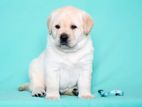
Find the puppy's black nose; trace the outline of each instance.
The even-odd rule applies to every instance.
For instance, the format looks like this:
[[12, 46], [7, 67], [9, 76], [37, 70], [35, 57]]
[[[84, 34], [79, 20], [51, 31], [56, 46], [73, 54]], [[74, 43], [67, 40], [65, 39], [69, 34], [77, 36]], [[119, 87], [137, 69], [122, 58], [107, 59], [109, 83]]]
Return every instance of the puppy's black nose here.
[[64, 33], [63, 32], [60, 36], [60, 42], [62, 45], [66, 45], [68, 42], [68, 34]]

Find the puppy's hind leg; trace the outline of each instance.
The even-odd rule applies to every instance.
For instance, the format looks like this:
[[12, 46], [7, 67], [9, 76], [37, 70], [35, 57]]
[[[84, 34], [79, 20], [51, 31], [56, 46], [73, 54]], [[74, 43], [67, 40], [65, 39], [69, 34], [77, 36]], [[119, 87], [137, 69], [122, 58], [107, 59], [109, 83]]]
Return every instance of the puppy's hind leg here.
[[76, 87], [71, 87], [73, 88], [68, 88], [62, 91], [60, 91], [60, 94], [63, 95], [76, 96], [78, 96], [79, 92], [78, 93], [78, 88]]
[[31, 81], [30, 84], [30, 88], [32, 92], [32, 96], [40, 97], [45, 96], [45, 83], [44, 72], [43, 61], [40, 57], [37, 59], [33, 60], [33, 61], [30, 66], [30, 77]]

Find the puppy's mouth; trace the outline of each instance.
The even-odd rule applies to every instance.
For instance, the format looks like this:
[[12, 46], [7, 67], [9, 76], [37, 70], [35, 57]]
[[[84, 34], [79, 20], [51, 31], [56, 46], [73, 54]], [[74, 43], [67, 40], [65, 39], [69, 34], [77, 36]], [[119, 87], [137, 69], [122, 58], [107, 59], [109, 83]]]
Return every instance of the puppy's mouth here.
[[66, 41], [60, 40], [60, 46], [69, 46], [69, 41], [68, 40]]
[[60, 42], [59, 47], [63, 49], [67, 49], [72, 48], [69, 44], [70, 43], [64, 43]]
[[59, 41], [57, 45], [57, 47], [62, 49], [67, 50], [73, 49], [76, 45], [71, 43], [71, 41], [65, 42], [63, 42]]

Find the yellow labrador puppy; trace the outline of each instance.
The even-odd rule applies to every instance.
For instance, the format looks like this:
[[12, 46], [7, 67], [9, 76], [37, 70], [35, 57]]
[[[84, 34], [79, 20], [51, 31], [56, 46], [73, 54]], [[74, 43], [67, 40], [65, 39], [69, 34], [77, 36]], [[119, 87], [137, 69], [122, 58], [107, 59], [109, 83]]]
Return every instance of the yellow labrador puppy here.
[[48, 19], [48, 26], [49, 32], [47, 48], [41, 54], [39, 57], [33, 60], [30, 66], [30, 83], [22, 86], [18, 89], [21, 90], [31, 90], [33, 96], [44, 96], [46, 93], [46, 98], [51, 99], [59, 99], [60, 97], [60, 92], [62, 93], [74, 88], [75, 87], [77, 87], [79, 94], [78, 96], [82, 98], [91, 98], [93, 97], [90, 90], [91, 90], [91, 84], [93, 53], [94, 48], [93, 50], [92, 42], [89, 36], [89, 33], [93, 25], [93, 22], [89, 15], [85, 12], [76, 8], [68, 6], [69, 7], [64, 7], [59, 9], [52, 13]]

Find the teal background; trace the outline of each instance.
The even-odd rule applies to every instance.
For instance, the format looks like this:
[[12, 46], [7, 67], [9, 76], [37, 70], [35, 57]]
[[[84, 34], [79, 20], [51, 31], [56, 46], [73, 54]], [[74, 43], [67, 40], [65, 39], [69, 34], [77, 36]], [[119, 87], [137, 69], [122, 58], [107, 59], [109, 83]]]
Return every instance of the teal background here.
[[[77, 107], [81, 106], [86, 107], [118, 107], [122, 106], [127, 107], [135, 107], [142, 106], [142, 0], [86, 0], [30, 0], [0, 0], [0, 107], [7, 107], [11, 106], [32, 107], [39, 106], [48, 107], [62, 107], [73, 106]], [[30, 96], [32, 95], [28, 92], [18, 92], [17, 89], [19, 85], [29, 81], [28, 74], [28, 68], [29, 64], [33, 58], [37, 57], [46, 47], [47, 32], [47, 17], [54, 9], [67, 5], [71, 5], [82, 9], [88, 12], [92, 17], [95, 23], [91, 35], [93, 41], [95, 49], [94, 60], [94, 67], [92, 87], [92, 92], [96, 94], [96, 99], [89, 100], [79, 99], [76, 97], [62, 96], [60, 101], [53, 101], [42, 98], [35, 98]], [[114, 89], [122, 89], [125, 93], [125, 95], [121, 97], [112, 97], [102, 98], [98, 95], [97, 90], [99, 89], [103, 89], [107, 91]]]

